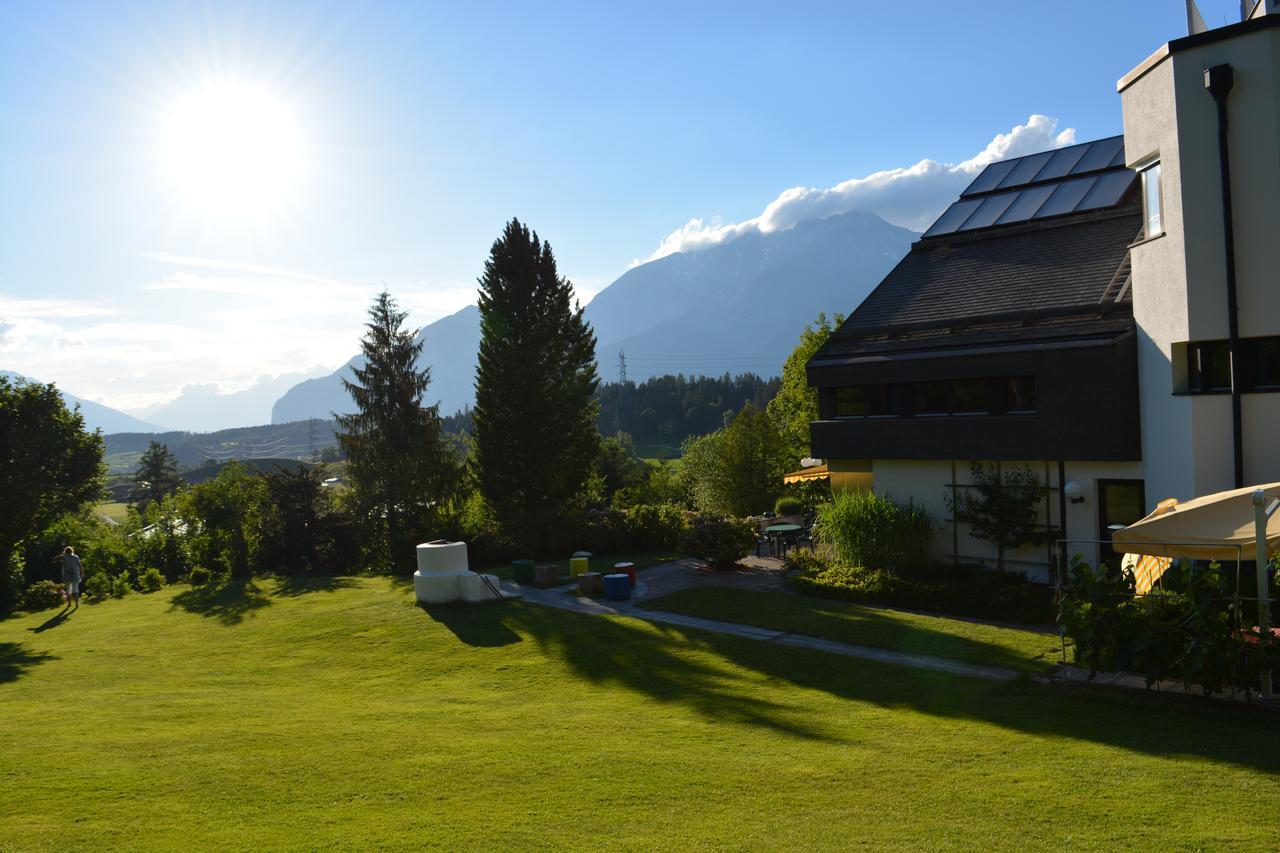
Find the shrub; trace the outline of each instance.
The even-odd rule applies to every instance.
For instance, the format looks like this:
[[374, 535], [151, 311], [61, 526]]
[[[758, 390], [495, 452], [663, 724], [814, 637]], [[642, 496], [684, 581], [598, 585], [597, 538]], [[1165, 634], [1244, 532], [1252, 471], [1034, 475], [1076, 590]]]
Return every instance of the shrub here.
[[804, 503], [797, 497], [784, 495], [775, 502], [774, 511], [778, 516], [786, 516], [799, 515], [804, 512]]
[[84, 595], [93, 600], [101, 600], [111, 596], [112, 584], [112, 578], [103, 572], [91, 572], [86, 575], [82, 585], [82, 591]]
[[[620, 511], [607, 509], [593, 509], [587, 511], [579, 521], [573, 541], [573, 549], [583, 549], [599, 553], [617, 553], [626, 549], [629, 544], [628, 520], [626, 514]], [[559, 545], [553, 537], [546, 537], [546, 541]]]
[[163, 576], [158, 569], [153, 567], [148, 569], [138, 576], [138, 582], [142, 592], [154, 592], [159, 590], [166, 584]]
[[642, 549], [675, 547], [688, 527], [685, 512], [678, 506], [671, 504], [643, 504], [632, 507], [627, 514], [627, 521], [632, 547]]
[[58, 606], [63, 603], [62, 587], [51, 580], [43, 580], [29, 586], [24, 592], [19, 603], [20, 609], [31, 611], [43, 610]]
[[197, 566], [191, 569], [188, 575], [187, 579], [192, 586], [201, 587], [209, 584], [212, 579], [212, 573], [206, 568]]
[[749, 521], [710, 514], [700, 514], [694, 517], [689, 527], [680, 538], [679, 547], [684, 553], [705, 561], [716, 568], [730, 569], [743, 557], [747, 555], [755, 544], [757, 536], [754, 526]]
[[922, 566], [906, 571], [870, 568], [829, 561], [804, 551], [797, 550], [788, 555], [788, 564], [793, 571], [788, 583], [799, 592], [813, 596], [970, 617], [1028, 624], [1047, 624], [1053, 621], [1053, 593], [1051, 587], [1029, 581], [1021, 574], [993, 571], [974, 566]]
[[111, 579], [110, 586], [110, 593], [112, 597], [121, 598], [129, 594], [132, 590], [128, 574], [120, 574]]
[[939, 527], [927, 511], [912, 502], [902, 505], [868, 491], [843, 490], [836, 493], [831, 503], [820, 507], [814, 533], [817, 540], [831, 549], [838, 562], [873, 568], [904, 568], [925, 564], [929, 560], [932, 543]]
[[1216, 563], [1204, 569], [1189, 562], [1169, 568], [1161, 584], [1179, 592], [1155, 594], [1136, 599], [1133, 574], [1090, 565], [1077, 555], [1071, 562], [1059, 612], [1059, 624], [1064, 634], [1072, 639], [1074, 659], [1088, 666], [1092, 675], [1100, 671], [1133, 671], [1143, 674], [1149, 685], [1168, 677], [1180, 677], [1186, 685], [1198, 684], [1206, 694], [1226, 689], [1257, 689], [1263, 669], [1280, 669], [1280, 648], [1272, 641], [1263, 646], [1252, 619], [1230, 588], [1230, 584]]

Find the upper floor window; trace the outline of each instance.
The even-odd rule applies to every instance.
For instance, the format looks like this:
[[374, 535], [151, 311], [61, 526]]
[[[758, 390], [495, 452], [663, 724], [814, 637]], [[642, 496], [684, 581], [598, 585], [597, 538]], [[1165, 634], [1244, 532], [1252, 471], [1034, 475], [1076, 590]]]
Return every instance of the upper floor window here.
[[1160, 178], [1161, 167], [1158, 160], [1150, 165], [1142, 169], [1140, 173], [1141, 177], [1145, 222], [1145, 237], [1150, 238], [1163, 234], [1163, 217]]
[[834, 389], [834, 417], [843, 418], [978, 415], [1033, 414], [1037, 411], [1036, 383], [1033, 376], [1010, 377], [917, 382], [908, 384], [884, 384], [840, 387]]
[[837, 388], [835, 396], [835, 417], [864, 417], [887, 416], [895, 414], [893, 407], [893, 385], [865, 385]]
[[[1186, 350], [1187, 358], [1188, 391], [1192, 393], [1205, 393], [1230, 391], [1232, 383], [1232, 368], [1228, 341], [1222, 340], [1189, 343]], [[1280, 337], [1246, 338], [1240, 341], [1240, 353], [1238, 385], [1243, 392], [1280, 390]]]

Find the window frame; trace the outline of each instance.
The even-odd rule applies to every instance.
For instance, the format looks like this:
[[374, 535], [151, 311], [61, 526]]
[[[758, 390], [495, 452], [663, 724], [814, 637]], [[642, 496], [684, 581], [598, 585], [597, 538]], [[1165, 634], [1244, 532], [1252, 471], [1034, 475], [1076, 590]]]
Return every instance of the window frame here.
[[[1142, 200], [1143, 220], [1143, 240], [1149, 240], [1165, 235], [1165, 218], [1163, 202], [1162, 172], [1160, 159], [1156, 158], [1137, 168], [1140, 184]], [[1151, 228], [1151, 218], [1149, 184], [1149, 176], [1154, 171], [1154, 185], [1158, 207], [1156, 214], [1158, 218], [1159, 231], [1152, 233]]]

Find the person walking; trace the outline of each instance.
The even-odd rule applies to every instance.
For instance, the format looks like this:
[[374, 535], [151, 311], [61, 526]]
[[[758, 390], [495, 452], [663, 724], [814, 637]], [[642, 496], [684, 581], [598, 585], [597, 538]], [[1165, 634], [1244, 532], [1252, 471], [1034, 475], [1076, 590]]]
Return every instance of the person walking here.
[[74, 601], [74, 606], [78, 608], [80, 593], [80, 587], [84, 574], [83, 566], [79, 558], [74, 552], [73, 546], [67, 545], [62, 556], [62, 579], [69, 601]]

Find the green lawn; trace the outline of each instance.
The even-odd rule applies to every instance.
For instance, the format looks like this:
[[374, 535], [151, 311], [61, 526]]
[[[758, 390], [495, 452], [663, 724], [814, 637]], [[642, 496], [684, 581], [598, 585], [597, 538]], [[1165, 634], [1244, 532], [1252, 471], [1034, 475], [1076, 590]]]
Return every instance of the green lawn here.
[[1061, 849], [1274, 847], [1280, 796], [1280, 745], [1274, 716], [1241, 708], [984, 682], [618, 618], [591, 617], [516, 602], [423, 609], [413, 606], [409, 585], [382, 579], [341, 579], [208, 593], [179, 588], [84, 607], [62, 621], [52, 610], [0, 622], [0, 849], [383, 848], [821, 848], [862, 846]]
[[1029, 671], [1041, 671], [1061, 661], [1061, 643], [1058, 635], [998, 627], [974, 622], [829, 601], [781, 593], [760, 592], [720, 587], [694, 587], [643, 602], [647, 608], [761, 627], [850, 643]]
[[105, 502], [95, 506], [95, 511], [98, 515], [118, 521], [122, 522], [127, 518], [128, 504], [124, 502]]

